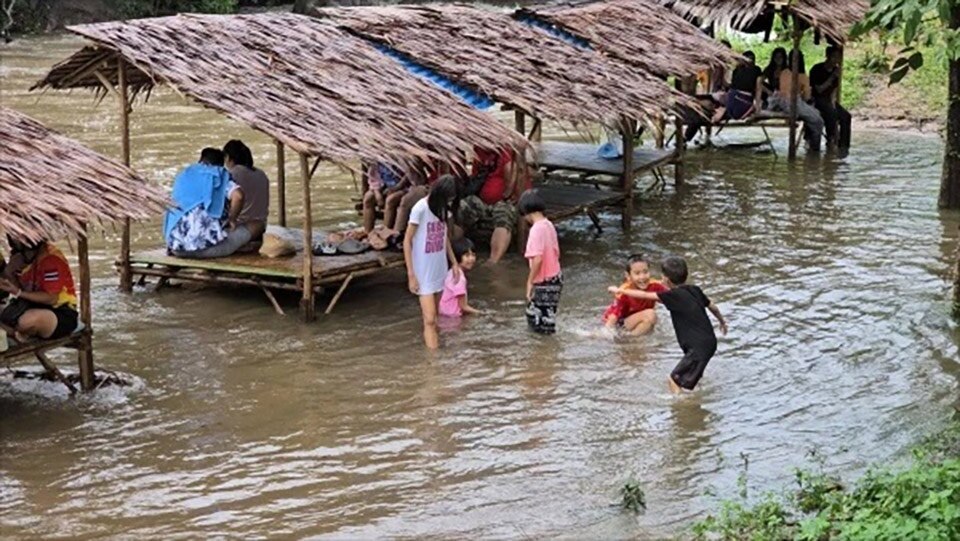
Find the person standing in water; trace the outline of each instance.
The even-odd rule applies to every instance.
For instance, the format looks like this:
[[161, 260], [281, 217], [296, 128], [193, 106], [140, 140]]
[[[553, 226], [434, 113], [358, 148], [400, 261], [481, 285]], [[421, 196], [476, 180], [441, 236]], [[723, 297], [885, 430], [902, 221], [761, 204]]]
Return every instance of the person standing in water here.
[[668, 290], [664, 292], [654, 293], [633, 289], [610, 287], [610, 293], [626, 295], [638, 299], [655, 301], [659, 300], [670, 312], [678, 342], [684, 354], [683, 358], [676, 366], [668, 378], [669, 384], [672, 392], [679, 393], [682, 389], [693, 390], [701, 379], [707, 365], [717, 350], [717, 339], [712, 325], [705, 311], [709, 310], [719, 322], [721, 333], [727, 335], [727, 322], [717, 306], [713, 304], [698, 286], [686, 284], [688, 273], [687, 264], [683, 258], [672, 256], [665, 258], [661, 265], [664, 283]]
[[556, 230], [552, 222], [545, 216], [546, 204], [542, 197], [534, 190], [527, 190], [521, 196], [518, 204], [520, 213], [527, 221], [531, 225], [524, 254], [529, 263], [529, 270], [526, 289], [526, 299], [528, 303], [526, 310], [526, 316], [529, 327], [535, 332], [541, 334], [554, 334], [556, 330], [556, 318], [562, 287], [562, 273], [560, 263], [560, 252]]
[[450, 217], [450, 207], [456, 196], [456, 182], [453, 176], [445, 175], [433, 185], [427, 197], [417, 202], [412, 209], [403, 242], [409, 291], [418, 296], [422, 314], [424, 342], [428, 349], [437, 349], [439, 345], [439, 335], [437, 323], [439, 300], [448, 271], [448, 261], [454, 284], [461, 279], [461, 273], [447, 231], [447, 222]]

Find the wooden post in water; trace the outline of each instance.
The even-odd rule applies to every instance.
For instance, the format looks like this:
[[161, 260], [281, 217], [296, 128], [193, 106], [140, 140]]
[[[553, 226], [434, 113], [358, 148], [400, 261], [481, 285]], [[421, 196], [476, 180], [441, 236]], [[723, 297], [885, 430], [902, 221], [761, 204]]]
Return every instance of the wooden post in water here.
[[792, 161], [796, 159], [798, 146], [796, 134], [797, 127], [799, 90], [799, 56], [802, 33], [798, 17], [794, 14], [792, 17], [793, 29], [793, 49], [790, 53], [791, 59], [791, 86], [789, 110], [789, 142], [788, 159]]
[[287, 223], [286, 218], [286, 213], [285, 182], [286, 178], [285, 169], [285, 152], [284, 145], [280, 140], [276, 141], [277, 163], [278, 203], [277, 201], [279, 224], [282, 227], [286, 227]]
[[523, 135], [526, 135], [525, 120], [525, 113], [521, 110], [518, 109], [514, 111], [515, 115], [515, 129]]
[[658, 116], [656, 121], [655, 144], [656, 148], [660, 149], [664, 148], [665, 144], [666, 118], [665, 116]]
[[315, 320], [315, 305], [313, 281], [313, 259], [311, 195], [310, 186], [311, 172], [308, 155], [301, 153], [300, 157], [301, 179], [303, 190], [304, 217], [303, 230], [304, 253], [303, 258], [303, 274], [302, 278], [303, 288], [301, 303], [301, 313], [304, 321], [309, 322]]
[[[684, 131], [683, 114], [675, 112], [675, 159], [674, 163], [675, 181], [676, 186], [682, 185], [684, 181], [684, 158], [686, 143]], [[691, 81], [689, 77], [682, 77], [677, 79], [676, 83], [677, 87], [681, 92], [692, 95], [696, 93], [696, 78]]]
[[623, 231], [630, 231], [632, 223], [634, 206], [633, 197], [634, 171], [634, 139], [635, 127], [633, 119], [623, 116], [621, 120], [621, 129], [623, 144], [623, 162], [622, 189], [624, 193], [624, 200], [621, 223]]
[[86, 225], [84, 225], [82, 233], [78, 239], [77, 246], [78, 250], [80, 309], [80, 320], [85, 327], [78, 352], [78, 363], [82, 389], [86, 391], [92, 390], [94, 386], [94, 363], [92, 345], [92, 331], [91, 278], [89, 263], [89, 251]]
[[[122, 56], [116, 55], [118, 86], [118, 99], [120, 111], [121, 145], [121, 155], [123, 164], [130, 168], [130, 138], [129, 117], [130, 107], [125, 63]], [[120, 285], [121, 291], [128, 293], [132, 292], [132, 275], [130, 262], [131, 222], [130, 218], [124, 218], [121, 241], [121, 254]]]

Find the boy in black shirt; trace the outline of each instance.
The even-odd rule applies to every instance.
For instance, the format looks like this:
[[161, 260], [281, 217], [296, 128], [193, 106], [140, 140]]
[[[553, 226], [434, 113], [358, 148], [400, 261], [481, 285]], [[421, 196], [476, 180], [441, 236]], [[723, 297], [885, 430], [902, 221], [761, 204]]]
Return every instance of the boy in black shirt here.
[[659, 293], [650, 293], [634, 289], [609, 288], [611, 293], [620, 294], [640, 299], [660, 301], [670, 312], [678, 342], [685, 355], [668, 378], [671, 390], [675, 393], [679, 393], [681, 389], [693, 390], [701, 378], [708, 363], [716, 351], [717, 341], [712, 324], [706, 314], [706, 310], [710, 311], [718, 321], [722, 335], [727, 334], [727, 323], [717, 306], [710, 301], [698, 286], [686, 284], [688, 272], [686, 261], [679, 257], [672, 256], [666, 258], [661, 264], [663, 283], [670, 290]]
[[840, 62], [842, 58], [842, 51], [838, 47], [832, 46], [827, 48], [825, 61], [814, 66], [810, 71], [809, 78], [815, 106], [821, 114], [824, 122], [828, 145], [837, 147], [842, 150], [846, 150], [850, 148], [852, 118], [849, 112], [840, 105], [838, 93], [841, 77]]

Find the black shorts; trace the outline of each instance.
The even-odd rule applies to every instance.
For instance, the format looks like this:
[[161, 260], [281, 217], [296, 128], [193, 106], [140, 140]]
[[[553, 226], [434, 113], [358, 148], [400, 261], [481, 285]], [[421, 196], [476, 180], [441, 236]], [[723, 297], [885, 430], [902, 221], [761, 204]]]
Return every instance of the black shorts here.
[[78, 323], [78, 312], [68, 306], [63, 306], [56, 308], [48, 308], [54, 313], [57, 318], [57, 324], [53, 334], [48, 338], [53, 339], [61, 338], [71, 334], [77, 329]]

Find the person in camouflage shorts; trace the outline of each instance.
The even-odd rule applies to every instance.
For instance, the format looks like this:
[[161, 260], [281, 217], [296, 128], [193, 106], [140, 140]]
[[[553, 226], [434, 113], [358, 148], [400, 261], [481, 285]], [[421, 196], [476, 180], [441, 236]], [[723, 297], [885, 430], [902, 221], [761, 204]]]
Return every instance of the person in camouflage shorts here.
[[509, 247], [511, 239], [516, 235], [519, 219], [519, 215], [516, 203], [511, 200], [503, 200], [489, 206], [475, 194], [460, 200], [457, 223], [463, 230], [465, 235], [478, 244], [491, 245], [491, 262], [495, 263], [504, 255], [493, 250], [494, 238], [499, 238], [505, 247]]

